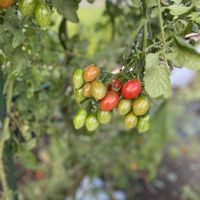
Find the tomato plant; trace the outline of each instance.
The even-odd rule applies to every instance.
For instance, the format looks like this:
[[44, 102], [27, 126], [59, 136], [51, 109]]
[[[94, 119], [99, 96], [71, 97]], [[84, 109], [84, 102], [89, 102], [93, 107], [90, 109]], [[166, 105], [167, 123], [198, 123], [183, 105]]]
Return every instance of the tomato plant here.
[[113, 91], [120, 92], [123, 85], [122, 85], [121, 81], [117, 79], [113, 79], [109, 85], [108, 86], [108, 91]]
[[133, 79], [135, 80], [129, 80], [123, 85], [122, 89], [122, 93], [123, 97], [125, 97], [127, 99], [132, 99], [138, 96], [142, 91], [142, 89], [141, 84], [139, 80]]
[[35, 19], [39, 26], [43, 27], [47, 27], [50, 24], [51, 20], [52, 13], [48, 4], [42, 2], [38, 2], [36, 6], [35, 13]]
[[131, 112], [125, 116], [124, 119], [124, 125], [126, 129], [131, 129], [137, 126], [138, 121], [138, 117], [134, 115], [135, 114]]
[[117, 110], [120, 116], [121, 114], [122, 116], [128, 114], [130, 111], [132, 107], [131, 100], [125, 99], [121, 99], [118, 104], [117, 106]]
[[91, 93], [94, 98], [98, 100], [100, 100], [104, 98], [106, 94], [107, 90], [106, 86], [101, 82], [100, 82], [96, 80], [92, 82], [91, 87]]
[[26, 16], [31, 15], [35, 14], [34, 13], [34, 11], [36, 7], [37, 1], [35, 0], [20, 0], [18, 3], [20, 12], [24, 15]]
[[100, 109], [106, 111], [108, 111], [114, 109], [117, 105], [119, 101], [119, 96], [116, 92], [110, 91], [109, 91], [101, 101], [100, 104]]
[[91, 82], [95, 80], [98, 76], [100, 74], [100, 70], [99, 67], [98, 67], [93, 64], [90, 65], [85, 68], [84, 75], [84, 80], [87, 82]]
[[110, 122], [112, 118], [112, 113], [113, 112], [109, 111], [98, 110], [97, 115], [98, 122], [101, 124], [105, 124]]
[[149, 110], [151, 106], [151, 103], [148, 97], [144, 96], [142, 96], [140, 97], [134, 101], [132, 105], [133, 107], [133, 111], [135, 115], [140, 116], [141, 116], [147, 113]]
[[85, 98], [83, 94], [83, 88], [79, 88], [81, 89], [75, 89], [74, 92], [75, 99], [77, 103], [78, 103], [82, 102]]
[[142, 133], [143, 132], [147, 132], [145, 131], [149, 130], [150, 126], [150, 116], [148, 115], [145, 116], [140, 118], [137, 126], [138, 130], [138, 131]]
[[91, 114], [87, 117], [86, 122], [86, 126], [87, 130], [91, 132], [97, 129], [99, 125], [99, 123], [95, 114]]
[[86, 83], [83, 87], [83, 96], [87, 97], [91, 97], [92, 93], [91, 95], [91, 84], [90, 83]]
[[[115, 183], [114, 188], [121, 188], [120, 182], [128, 182], [126, 176], [134, 180], [137, 174], [126, 172], [126, 163], [137, 163], [138, 170], [148, 170], [149, 180], [156, 176], [156, 167], [159, 163], [158, 154], [164, 144], [169, 127], [167, 123], [168, 112], [166, 104], [171, 92], [170, 79], [171, 72], [176, 66], [180, 68], [184, 66], [193, 70], [200, 70], [200, 56], [196, 49], [196, 40], [191, 39], [188, 35], [198, 34], [200, 28], [199, 15], [199, 2], [195, 0], [179, 1], [143, 1], [139, 0], [129, 1], [106, 1], [105, 7], [91, 9], [87, 8], [79, 9], [81, 0], [50, 0], [46, 1], [32, 0], [0, 0], [0, 126], [0, 172], [2, 195], [2, 199], [8, 200], [20, 198], [25, 199], [64, 199], [69, 197], [61, 196], [69, 192], [75, 194], [81, 180], [86, 176], [93, 176], [111, 177], [111, 184]], [[49, 176], [37, 176], [42, 180], [39, 186], [34, 181], [34, 171], [28, 176], [33, 176], [33, 180], [24, 181], [19, 172], [26, 172], [26, 169], [33, 169], [39, 172], [44, 172]], [[88, 137], [86, 130], [94, 131], [100, 126], [94, 137]], [[129, 134], [125, 135], [126, 129], [132, 129]], [[132, 188], [124, 186], [123, 191]], [[70, 22], [77, 23], [75, 28]], [[139, 134], [147, 131], [151, 134]], [[82, 23], [78, 23], [80, 15]], [[135, 154], [135, 161], [131, 160]], [[64, 184], [67, 191], [63, 191]], [[152, 112], [148, 111], [153, 106]], [[143, 148], [135, 148], [136, 145]], [[126, 159], [131, 162], [124, 162]], [[70, 184], [65, 183], [66, 179]], [[95, 1], [87, 0], [91, 3]]]
[[87, 111], [83, 109], [82, 109], [80, 110], [79, 110], [77, 114], [75, 116], [73, 121], [74, 125], [75, 128], [78, 129], [82, 128], [85, 124], [87, 116]]
[[83, 74], [83, 70], [79, 69], [78, 69], [74, 72], [73, 77], [73, 81], [74, 87], [75, 89], [79, 89], [84, 83]]

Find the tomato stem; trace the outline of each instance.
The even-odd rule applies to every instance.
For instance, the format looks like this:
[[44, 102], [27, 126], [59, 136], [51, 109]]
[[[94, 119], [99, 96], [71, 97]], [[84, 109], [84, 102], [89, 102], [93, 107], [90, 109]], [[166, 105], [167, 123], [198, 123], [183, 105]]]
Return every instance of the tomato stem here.
[[166, 43], [164, 29], [162, 14], [161, 5], [160, 0], [157, 0], [158, 12], [159, 18], [159, 22], [160, 26], [161, 34], [163, 45], [162, 53], [164, 58], [164, 61], [167, 68], [168, 64], [166, 56]]
[[[9, 129], [10, 119], [9, 115], [11, 110], [11, 106], [13, 87], [14, 81], [11, 74], [9, 74], [6, 81], [6, 89], [4, 88], [6, 96], [6, 116], [2, 118], [3, 124], [2, 132], [1, 136], [0, 145], [0, 175], [2, 183], [3, 191], [3, 199], [7, 200], [11, 199], [11, 191], [9, 188], [8, 184], [5, 170], [4, 165], [4, 149], [6, 140], [9, 138], [10, 131]], [[3, 98], [3, 93], [1, 93], [1, 98]], [[2, 74], [2, 71], [1, 72]]]

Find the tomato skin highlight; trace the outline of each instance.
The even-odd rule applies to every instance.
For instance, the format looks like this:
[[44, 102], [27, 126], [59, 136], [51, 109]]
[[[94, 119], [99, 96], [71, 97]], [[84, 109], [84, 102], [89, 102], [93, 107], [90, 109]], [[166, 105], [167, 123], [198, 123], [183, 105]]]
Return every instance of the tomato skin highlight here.
[[91, 93], [94, 98], [98, 100], [99, 100], [103, 99], [106, 94], [107, 90], [106, 86], [102, 83], [96, 80], [92, 82], [91, 87]]
[[36, 7], [37, 2], [35, 1], [37, 0], [20, 0], [18, 3], [19, 9], [22, 14], [26, 16], [32, 15], [33, 14]]
[[91, 84], [90, 83], [86, 83], [83, 87], [83, 96], [87, 97], [91, 97], [92, 96], [91, 91]]
[[75, 89], [79, 89], [84, 83], [83, 74], [83, 70], [79, 69], [75, 70], [75, 71], [73, 75], [73, 84]]
[[132, 99], [138, 96], [142, 91], [142, 87], [140, 81], [136, 79], [132, 79], [134, 80], [129, 80], [123, 85], [122, 90], [122, 96], [127, 99]]
[[120, 92], [123, 85], [119, 79], [113, 79], [109, 85], [108, 86], [108, 91], [111, 91]]
[[117, 105], [119, 101], [119, 96], [116, 92], [110, 91], [108, 91], [104, 98], [100, 101], [100, 109], [104, 111], [108, 111], [114, 109]]
[[121, 99], [118, 104], [117, 106], [117, 110], [119, 114], [119, 115], [123, 116], [129, 113], [132, 107], [132, 105], [131, 100], [125, 99]]
[[14, 5], [15, 0], [0, 0], [0, 9], [4, 9], [10, 7], [13, 3]]
[[132, 105], [134, 114], [138, 116], [141, 116], [147, 113], [149, 110], [151, 106], [151, 103], [148, 97], [144, 96], [142, 96], [140, 97], [134, 101]]
[[126, 129], [131, 129], [137, 126], [138, 121], [138, 117], [133, 114], [135, 113], [131, 112], [125, 116], [124, 119], [124, 125]]
[[97, 115], [98, 122], [101, 124], [104, 124], [109, 123], [112, 118], [112, 112], [110, 111], [106, 111], [98, 110]]
[[83, 74], [85, 82], [91, 82], [93, 81], [99, 76], [100, 72], [100, 68], [94, 65], [94, 64], [90, 64], [92, 65], [87, 66], [84, 71], [84, 76]]
[[150, 127], [150, 116], [149, 115], [145, 115], [147, 116], [140, 117], [139, 121], [137, 125], [138, 132], [142, 133], [148, 131]]
[[35, 19], [37, 23], [40, 27], [46, 27], [50, 24], [51, 20], [52, 13], [50, 7], [49, 8], [48, 4], [41, 2], [39, 2], [36, 7], [35, 12]]
[[83, 127], [86, 121], [87, 115], [87, 111], [84, 109], [79, 110], [78, 112], [73, 119], [73, 124], [75, 128], [75, 129], [79, 129]]
[[87, 117], [86, 121], [85, 126], [86, 124], [86, 129], [91, 132], [97, 129], [99, 125], [99, 123], [97, 119], [95, 114], [91, 114]]

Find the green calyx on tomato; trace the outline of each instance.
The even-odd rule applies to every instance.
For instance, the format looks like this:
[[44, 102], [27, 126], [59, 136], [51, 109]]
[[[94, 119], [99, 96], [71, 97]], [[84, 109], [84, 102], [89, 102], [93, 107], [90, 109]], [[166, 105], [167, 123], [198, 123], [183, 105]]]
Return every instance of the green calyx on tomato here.
[[126, 129], [131, 129], [137, 126], [138, 121], [138, 117], [136, 116], [135, 115], [133, 112], [131, 112], [125, 116], [124, 119], [124, 125]]
[[92, 65], [87, 66], [84, 71], [84, 76], [83, 74], [85, 82], [91, 82], [93, 81], [99, 76], [100, 72], [100, 68], [94, 65], [94, 64], [90, 64]]
[[85, 98], [83, 95], [83, 88], [79, 88], [81, 89], [75, 89], [74, 92], [75, 99], [77, 103], [81, 103]]
[[91, 97], [92, 96], [91, 91], [91, 84], [90, 83], [86, 83], [83, 87], [83, 96], [87, 97]]
[[148, 131], [150, 127], [150, 116], [148, 115], [144, 115], [146, 116], [140, 117], [137, 127], [138, 131], [138, 132], [142, 133]]
[[85, 125], [86, 123], [86, 129], [89, 131], [93, 131], [97, 129], [99, 125], [99, 123], [97, 119], [95, 114], [91, 114], [87, 117], [86, 121]]
[[48, 6], [49, 5], [43, 2], [39, 2], [36, 7], [35, 12], [35, 19], [38, 25], [42, 27], [46, 27], [50, 24], [51, 20], [52, 13], [50, 7]]
[[119, 114], [119, 115], [123, 116], [129, 113], [132, 107], [131, 100], [125, 99], [121, 99], [118, 104], [117, 106], [117, 110]]
[[149, 110], [151, 106], [151, 103], [149, 98], [145, 96], [141, 96], [135, 100], [132, 105], [133, 111], [135, 115], [140, 116], [145, 115]]
[[110, 121], [112, 118], [112, 112], [110, 111], [106, 111], [98, 110], [97, 113], [97, 118], [99, 123], [101, 124], [105, 124], [109, 122], [110, 122]]
[[26, 16], [32, 15], [33, 14], [36, 7], [37, 1], [35, 0], [19, 0], [18, 5], [19, 5], [19, 9], [22, 14]]
[[79, 129], [83, 127], [85, 124], [87, 116], [87, 111], [84, 109], [80, 109], [82, 110], [79, 110], [77, 114], [75, 116], [73, 120], [73, 122], [75, 129]]
[[142, 87], [140, 81], [136, 79], [132, 79], [134, 80], [129, 80], [123, 85], [122, 90], [122, 96], [127, 99], [132, 99], [137, 97], [142, 91]]
[[91, 87], [91, 93], [94, 98], [98, 100], [99, 100], [103, 99], [106, 94], [107, 90], [106, 86], [101, 82], [100, 82], [96, 80], [92, 82]]
[[75, 89], [79, 89], [84, 83], [83, 74], [83, 70], [79, 69], [75, 70], [75, 71], [73, 75], [73, 84]]
[[108, 111], [114, 109], [117, 105], [119, 101], [119, 96], [116, 92], [112, 91], [108, 91], [104, 98], [100, 101], [100, 109], [106, 111]]

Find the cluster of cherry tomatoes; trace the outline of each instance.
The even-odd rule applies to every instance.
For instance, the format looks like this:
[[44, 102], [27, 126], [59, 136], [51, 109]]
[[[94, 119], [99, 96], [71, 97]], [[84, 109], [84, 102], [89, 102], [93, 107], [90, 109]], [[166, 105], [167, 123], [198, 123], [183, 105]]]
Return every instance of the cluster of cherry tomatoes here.
[[[74, 117], [73, 121], [75, 129], [79, 129], [85, 126], [88, 131], [93, 131], [98, 128], [99, 124], [104, 124], [109, 123], [112, 118], [113, 110], [116, 109], [119, 115], [123, 116], [125, 129], [137, 128], [139, 132], [146, 132], [149, 128], [149, 123], [150, 117], [148, 113], [151, 106], [151, 102], [149, 98], [142, 93], [143, 89], [141, 83], [138, 79], [127, 80], [123, 83], [119, 79], [113, 78], [108, 85], [97, 79], [101, 73], [100, 68], [92, 64], [83, 69], [78, 69], [74, 72], [73, 76], [74, 94], [76, 100], [82, 107]], [[83, 107], [81, 103], [88, 99], [88, 98], [94, 100], [97, 104], [97, 109], [93, 112], [89, 111]]]
[[[48, 26], [50, 24], [51, 20], [52, 13], [50, 8], [48, 4], [43, 1], [39, 0], [19, 0], [18, 3], [18, 7], [21, 13], [25, 16], [34, 16], [35, 20], [39, 26], [44, 27]], [[15, 0], [0, 0], [0, 8], [3, 9], [10, 7], [10, 6], [16, 2]]]

